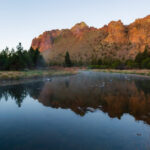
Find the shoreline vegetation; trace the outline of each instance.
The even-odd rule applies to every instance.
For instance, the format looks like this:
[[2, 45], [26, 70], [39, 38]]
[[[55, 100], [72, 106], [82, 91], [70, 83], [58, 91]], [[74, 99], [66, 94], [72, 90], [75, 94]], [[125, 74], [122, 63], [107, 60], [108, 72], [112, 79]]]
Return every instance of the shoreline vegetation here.
[[32, 79], [41, 78], [54, 76], [65, 75], [69, 75], [76, 74], [77, 72], [77, 70], [72, 68], [67, 69], [67, 68], [62, 69], [62, 67], [60, 70], [56, 69], [39, 70], [35, 70], [23, 71], [0, 71], [0, 81], [5, 80], [13, 80], [28, 79]]
[[80, 63], [82, 64], [75, 63], [71, 60], [69, 52], [67, 51], [65, 56], [64, 59], [64, 63], [58, 66], [57, 65], [55, 66], [51, 64], [47, 64], [44, 59], [39, 50], [37, 49], [35, 50], [31, 47], [28, 51], [23, 49], [23, 48], [20, 42], [19, 44], [16, 48], [16, 52], [13, 48], [11, 51], [7, 48], [1, 52], [0, 53], [0, 85], [5, 84], [12, 81], [24, 81], [28, 79], [32, 80], [49, 77], [63, 75], [71, 75], [76, 74], [83, 70], [86, 71], [90, 70], [98, 72], [118, 73], [129, 74], [148, 76], [150, 77], [150, 49], [147, 45], [144, 52], [138, 54], [134, 60], [127, 60], [123, 62], [124, 61], [117, 60], [113, 60], [110, 58], [104, 59], [102, 60], [95, 58], [93, 58], [91, 63], [89, 59], [89, 64]]
[[69, 51], [66, 51], [66, 53], [64, 57], [64, 61], [59, 64], [53, 62], [53, 60], [49, 60], [49, 62], [46, 61], [40, 52], [39, 49], [34, 49], [31, 47], [28, 51], [23, 48], [21, 43], [19, 43], [16, 48], [16, 50], [7, 48], [1, 51], [0, 54], [0, 71], [17, 71], [34, 70], [45, 69], [50, 67], [51, 66], [74, 67], [87, 67], [90, 69], [118, 69], [122, 70], [135, 69], [150, 69], [150, 47], [146, 44], [144, 52], [139, 52], [136, 56], [135, 58], [129, 59], [124, 59], [122, 60], [118, 59], [114, 59], [110, 57], [102, 58], [97, 58], [99, 57], [94, 55], [94, 56], [85, 62], [82, 60], [77, 60], [79, 61], [73, 60], [70, 56]]
[[130, 74], [134, 75], [138, 75], [146, 77], [150, 77], [150, 70], [146, 69], [134, 69], [124, 70], [110, 69], [89, 69], [96, 72], [114, 73], [125, 74], [131, 75]]
[[48, 78], [56, 76], [64, 76], [77, 74], [78, 71], [76, 69], [68, 68], [70, 69], [64, 68], [65, 69], [60, 68], [59, 70], [57, 69], [38, 70], [21, 71], [0, 71], [0, 86], [2, 86], [16, 84], [28, 82], [38, 81], [39, 80]]
[[43, 79], [45, 80], [52, 77], [59, 76], [63, 76], [74, 75], [80, 73], [80, 71], [91, 71], [96, 72], [113, 73], [125, 74], [137, 76], [146, 77], [150, 78], [150, 70], [144, 69], [145, 70], [137, 69], [124, 70], [110, 69], [91, 69], [84, 67], [70, 67], [68, 68], [56, 66], [51, 68], [50, 68], [46, 70], [38, 70], [20, 71], [0, 71], [0, 86], [14, 85], [18, 84], [22, 84], [30, 82], [34, 82], [39, 81]]
[[146, 69], [130, 69], [126, 70], [112, 69], [90, 69], [86, 67], [68, 67], [70, 68], [56, 66], [55, 67], [47, 68], [49, 69], [37, 70], [19, 71], [0, 71], [0, 82], [5, 81], [18, 80], [25, 79], [23, 80], [30, 79], [36, 79], [49, 77], [56, 76], [73, 75], [79, 73], [81, 71], [92, 71], [97, 72], [114, 73], [128, 74], [139, 75], [146, 76], [150, 77], [150, 70]]

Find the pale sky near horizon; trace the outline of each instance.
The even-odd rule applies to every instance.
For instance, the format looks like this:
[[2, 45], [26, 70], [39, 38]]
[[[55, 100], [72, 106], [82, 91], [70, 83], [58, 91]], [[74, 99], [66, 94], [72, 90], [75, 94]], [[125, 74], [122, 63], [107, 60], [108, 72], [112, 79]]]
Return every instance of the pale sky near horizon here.
[[144, 17], [150, 14], [150, 0], [0, 0], [0, 50], [7, 46], [11, 48], [13, 47], [15, 48], [20, 41], [27, 50], [30, 47], [32, 39], [45, 31], [55, 29], [70, 28], [77, 23], [82, 21], [86, 22], [89, 26], [93, 26], [99, 28], [113, 20], [117, 20], [121, 19], [124, 24], [128, 24], [134, 21], [135, 19]]

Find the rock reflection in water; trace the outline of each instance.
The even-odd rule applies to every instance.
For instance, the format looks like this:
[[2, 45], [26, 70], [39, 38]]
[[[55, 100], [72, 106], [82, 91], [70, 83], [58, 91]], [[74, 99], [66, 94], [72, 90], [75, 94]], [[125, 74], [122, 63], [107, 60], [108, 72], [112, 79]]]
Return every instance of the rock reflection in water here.
[[0, 97], [5, 96], [6, 101], [9, 95], [15, 100], [19, 107], [21, 107], [21, 104], [24, 98], [28, 95], [37, 100], [45, 106], [56, 108], [70, 109], [77, 114], [84, 116], [88, 112], [98, 111], [98, 109], [108, 114], [112, 118], [116, 117], [120, 119], [123, 115], [123, 114], [127, 113], [135, 117], [136, 120], [142, 120], [149, 124], [150, 124], [150, 80], [145, 78], [141, 78], [125, 75], [113, 74], [101, 73], [83, 72], [77, 75], [64, 77], [58, 77], [54, 78], [48, 82], [47, 81], [43, 82], [43, 81], [36, 83], [32, 83], [23, 85], [19, 85], [15, 86], [15, 90], [12, 86], [0, 88]]
[[141, 78], [135, 78], [131, 76], [117, 75], [89, 73], [76, 76], [58, 78], [54, 78], [52, 82], [46, 83], [43, 88], [38, 99], [43, 105], [52, 107], [57, 108], [62, 107], [60, 108], [70, 109], [76, 113], [82, 116], [86, 114], [86, 112], [91, 111], [91, 112], [95, 110], [100, 109], [104, 112], [108, 113], [109, 117], [114, 117], [121, 118], [122, 114], [128, 113], [135, 117], [136, 120], [142, 120], [149, 124], [150, 124], [150, 89], [150, 80], [146, 79], [144, 80]]

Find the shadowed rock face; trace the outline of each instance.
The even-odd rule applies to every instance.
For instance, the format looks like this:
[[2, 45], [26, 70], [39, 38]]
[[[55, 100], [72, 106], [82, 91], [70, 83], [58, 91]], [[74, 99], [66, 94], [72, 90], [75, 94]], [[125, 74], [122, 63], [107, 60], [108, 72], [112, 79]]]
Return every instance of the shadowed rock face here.
[[97, 55], [98, 58], [110, 57], [120, 59], [127, 59], [131, 58], [132, 59], [136, 56], [139, 51], [144, 51], [146, 45], [150, 45], [150, 16], [146, 17], [141, 19], [137, 19], [136, 21], [129, 25], [125, 25], [120, 21], [113, 21], [103, 27], [99, 29], [92, 27], [87, 26], [84, 22], [79, 23], [70, 29], [60, 30], [54, 30], [45, 32], [37, 38], [33, 39], [31, 47], [32, 46], [34, 49], [39, 48], [46, 60], [54, 63], [58, 63], [58, 64], [63, 62], [66, 51], [70, 51], [69, 52], [73, 61], [78, 62], [89, 62], [92, 58], [93, 55]]

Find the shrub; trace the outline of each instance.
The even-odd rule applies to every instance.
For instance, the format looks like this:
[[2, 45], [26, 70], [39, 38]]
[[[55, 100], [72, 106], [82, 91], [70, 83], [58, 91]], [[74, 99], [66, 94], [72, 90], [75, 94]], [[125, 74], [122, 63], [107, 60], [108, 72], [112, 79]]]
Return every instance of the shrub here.
[[149, 66], [150, 62], [150, 56], [149, 58], [145, 58], [142, 62], [141, 64], [141, 68], [143, 68], [150, 69], [150, 64]]

